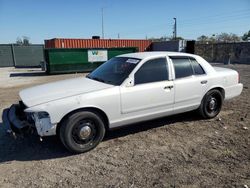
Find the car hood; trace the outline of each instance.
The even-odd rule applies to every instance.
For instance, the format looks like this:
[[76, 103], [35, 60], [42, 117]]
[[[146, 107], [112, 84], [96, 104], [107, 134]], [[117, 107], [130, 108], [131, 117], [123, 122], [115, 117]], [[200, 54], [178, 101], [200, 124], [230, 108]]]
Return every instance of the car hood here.
[[91, 92], [113, 87], [113, 85], [111, 85], [100, 82], [83, 77], [81, 78], [77, 78], [60, 81], [50, 83], [46, 84], [40, 85], [22, 90], [19, 94], [21, 98], [21, 99], [27, 107], [30, 107], [55, 100], [56, 100], [72, 96]]

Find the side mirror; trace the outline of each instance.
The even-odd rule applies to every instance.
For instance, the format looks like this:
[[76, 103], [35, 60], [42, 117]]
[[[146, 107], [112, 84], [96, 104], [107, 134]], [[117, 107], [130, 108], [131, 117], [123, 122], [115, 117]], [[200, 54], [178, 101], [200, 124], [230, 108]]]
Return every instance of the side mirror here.
[[127, 87], [131, 87], [134, 86], [134, 79], [132, 78], [128, 78], [127, 77], [126, 82], [125, 86]]

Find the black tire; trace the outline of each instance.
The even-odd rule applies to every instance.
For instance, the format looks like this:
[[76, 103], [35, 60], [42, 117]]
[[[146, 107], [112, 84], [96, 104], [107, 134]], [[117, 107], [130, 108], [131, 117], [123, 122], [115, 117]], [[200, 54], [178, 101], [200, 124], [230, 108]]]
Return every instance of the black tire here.
[[219, 114], [222, 107], [223, 101], [223, 97], [222, 93], [218, 90], [214, 89], [215, 90], [211, 90], [208, 92], [206, 94], [203, 98], [203, 99], [199, 108], [199, 112], [202, 117], [208, 119], [216, 117]]
[[81, 153], [86, 152], [96, 147], [102, 140], [105, 134], [105, 127], [101, 117], [96, 113], [89, 111], [84, 111], [80, 112], [77, 112], [73, 114], [68, 117], [63, 121], [59, 131], [60, 137], [60, 139], [63, 144], [70, 152], [77, 153]]

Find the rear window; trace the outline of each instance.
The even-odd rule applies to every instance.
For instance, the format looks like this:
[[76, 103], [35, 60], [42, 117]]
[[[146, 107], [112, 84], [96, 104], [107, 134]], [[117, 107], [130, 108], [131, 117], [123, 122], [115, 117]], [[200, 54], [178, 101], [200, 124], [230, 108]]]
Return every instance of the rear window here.
[[169, 58], [173, 59], [172, 60], [174, 66], [175, 72], [175, 77], [176, 79], [181, 78], [187, 77], [193, 75], [201, 75], [205, 74], [205, 72], [201, 65], [193, 58], [187, 57], [178, 56], [174, 56]]
[[205, 74], [205, 72], [199, 63], [194, 59], [190, 59], [190, 61], [192, 65], [195, 75], [200, 75]]
[[174, 66], [175, 72], [175, 77], [176, 79], [186, 77], [193, 75], [193, 69], [190, 62], [188, 58], [171, 58]]

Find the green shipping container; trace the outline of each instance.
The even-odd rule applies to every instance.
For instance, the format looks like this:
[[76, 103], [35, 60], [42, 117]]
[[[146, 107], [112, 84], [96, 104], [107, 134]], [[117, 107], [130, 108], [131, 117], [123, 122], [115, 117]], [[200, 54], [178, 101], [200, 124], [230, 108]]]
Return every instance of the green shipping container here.
[[109, 59], [118, 55], [129, 53], [131, 53], [138, 52], [138, 48], [131, 47], [129, 48], [109, 48], [105, 49], [101, 48], [90, 49], [82, 48], [62, 48], [45, 49], [46, 72], [49, 74], [57, 73], [61, 73], [84, 72], [88, 72], [93, 70]]

